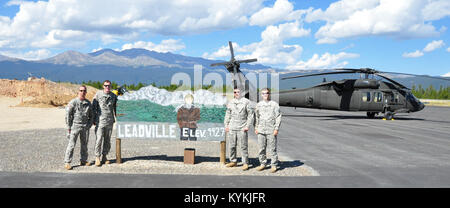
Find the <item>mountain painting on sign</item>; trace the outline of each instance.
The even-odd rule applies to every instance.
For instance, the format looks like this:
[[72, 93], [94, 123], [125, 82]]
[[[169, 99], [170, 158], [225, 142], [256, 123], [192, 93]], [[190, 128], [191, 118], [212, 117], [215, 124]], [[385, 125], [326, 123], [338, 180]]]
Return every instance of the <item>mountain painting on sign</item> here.
[[[159, 139], [201, 141], [223, 141], [225, 132], [223, 124], [226, 108], [225, 109], [226, 99], [223, 95], [217, 93], [213, 93], [206, 90], [199, 90], [192, 93], [190, 90], [182, 91], [169, 92], [164, 89], [159, 89], [150, 85], [135, 92], [126, 92], [123, 96], [119, 96], [119, 100], [117, 106], [117, 137], [125, 139], [129, 138], [148, 139]], [[187, 98], [191, 98], [190, 102]]]

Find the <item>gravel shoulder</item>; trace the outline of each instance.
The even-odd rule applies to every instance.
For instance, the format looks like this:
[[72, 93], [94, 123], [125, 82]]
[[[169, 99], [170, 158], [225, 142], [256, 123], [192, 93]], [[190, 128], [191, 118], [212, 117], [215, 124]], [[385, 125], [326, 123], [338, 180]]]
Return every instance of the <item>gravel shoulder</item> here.
[[[133, 174], [172, 174], [195, 175], [248, 175], [271, 176], [313, 176], [319, 174], [299, 160], [292, 160], [279, 154], [281, 169], [275, 173], [270, 173], [269, 168], [260, 172], [255, 169], [259, 164], [257, 157], [257, 144], [255, 138], [249, 138], [249, 146], [250, 168], [247, 172], [241, 170], [242, 165], [238, 162], [238, 167], [228, 168], [219, 163], [220, 143], [216, 142], [196, 141], [197, 142], [181, 141], [127, 139], [122, 139], [122, 164], [115, 163], [115, 137], [111, 141], [112, 145], [108, 158], [114, 163], [97, 167], [93, 165], [88, 167], [79, 166], [80, 153], [79, 141], [77, 141], [72, 162], [73, 170], [68, 171], [63, 168], [63, 158], [68, 141], [65, 136], [66, 131], [63, 127], [54, 129], [23, 130], [15, 131], [0, 131], [0, 170], [10, 172], [49, 172], [80, 173], [110, 173]], [[192, 165], [183, 163], [184, 148], [196, 148], [196, 164]], [[95, 140], [94, 131], [92, 127], [88, 144], [89, 160], [94, 161], [93, 151]], [[238, 149], [238, 158], [241, 153]]]
[[[111, 143], [111, 150], [107, 158], [114, 160], [112, 164], [99, 167], [93, 166], [87, 167], [79, 166], [80, 152], [80, 144], [78, 139], [74, 152], [74, 157], [72, 162], [73, 170], [69, 171], [65, 170], [63, 158], [68, 141], [66, 137], [66, 132], [64, 120], [64, 108], [51, 108], [17, 107], [22, 98], [15, 98], [0, 96], [0, 121], [0, 171], [19, 172], [53, 172], [76, 173], [108, 173], [139, 174], [177, 174], [200, 175], [249, 175], [292, 176], [304, 176], [319, 175], [314, 170], [298, 160], [293, 160], [279, 153], [279, 159], [281, 163], [281, 170], [275, 173], [270, 173], [269, 168], [261, 172], [254, 170], [259, 164], [257, 157], [257, 142], [255, 135], [249, 134], [249, 148], [250, 168], [247, 172], [241, 170], [241, 164], [234, 168], [227, 168], [219, 163], [220, 153], [220, 142], [197, 141], [193, 142], [160, 140], [122, 139], [122, 164], [115, 163], [115, 129]], [[196, 154], [196, 165], [183, 164], [184, 148], [195, 148]], [[94, 150], [95, 137], [94, 128], [91, 128], [88, 146], [89, 161], [95, 161]], [[238, 156], [240, 162], [240, 151], [238, 145]]]

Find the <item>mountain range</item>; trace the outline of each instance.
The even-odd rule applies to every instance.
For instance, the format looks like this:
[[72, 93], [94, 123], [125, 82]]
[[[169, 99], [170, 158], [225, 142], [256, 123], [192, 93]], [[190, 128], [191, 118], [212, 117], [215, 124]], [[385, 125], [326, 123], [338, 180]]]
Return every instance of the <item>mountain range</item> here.
[[[135, 68], [151, 66], [152, 67], [181, 68], [192, 69], [195, 64], [203, 65], [203, 67], [210, 68], [210, 64], [224, 61], [218, 60], [210, 60], [202, 58], [192, 57], [175, 54], [169, 52], [163, 53], [142, 49], [135, 48], [121, 51], [117, 51], [110, 49], [104, 49], [94, 52], [86, 54], [71, 50], [43, 60], [37, 61], [39, 63], [45, 63], [67, 65], [82, 67], [84, 66], [103, 65], [109, 65], [121, 67], [131, 67]], [[264, 69], [271, 68], [258, 64], [254, 65], [244, 64], [242, 68], [253, 69]]]
[[[34, 61], [29, 61], [0, 55], [0, 78], [25, 80], [31, 75], [39, 78], [42, 77], [53, 81], [74, 82], [80, 83], [84, 81], [102, 81], [106, 79], [117, 82], [119, 84], [129, 84], [141, 82], [149, 84], [154, 83], [157, 85], [169, 85], [172, 77], [175, 73], [184, 72], [194, 78], [194, 65], [202, 65], [203, 69], [202, 73], [203, 77], [210, 72], [218, 73], [225, 80], [225, 75], [228, 73], [224, 66], [209, 67], [213, 63], [224, 62], [224, 60], [210, 60], [198, 57], [185, 56], [168, 52], [164, 53], [135, 48], [121, 51], [117, 51], [110, 49], [104, 49], [90, 53], [81, 53], [73, 50], [67, 51], [46, 59]], [[241, 69], [244, 73], [253, 72], [281, 72], [280, 77], [318, 72], [316, 70], [299, 71], [295, 72], [280, 69], [276, 69], [259, 64], [249, 64], [243, 63]], [[401, 76], [393, 78], [408, 87], [415, 85], [429, 86], [431, 84], [438, 89], [440, 85], [448, 86], [449, 81], [431, 79], [424, 77]], [[280, 81], [280, 89], [300, 88], [312, 86], [321, 82], [324, 76], [313, 77]], [[349, 78], [349, 75], [327, 75], [325, 79], [333, 80]], [[192, 85], [194, 80], [190, 80]], [[268, 81], [270, 84], [270, 75]]]
[[[27, 79], [30, 74], [37, 77], [43, 77], [55, 81], [71, 82], [94, 81], [102, 81], [106, 79], [113, 80], [120, 84], [128, 84], [141, 82], [149, 84], [154, 83], [158, 85], [169, 85], [173, 74], [183, 72], [193, 76], [194, 65], [203, 65], [203, 75], [210, 72], [215, 72], [220, 74], [224, 77], [227, 72], [223, 66], [210, 67], [211, 63], [225, 62], [222, 60], [210, 60], [202, 58], [185, 56], [168, 52], [164, 53], [157, 52], [144, 49], [130, 49], [121, 51], [117, 51], [110, 49], [103, 49], [98, 51], [90, 53], [82, 53], [72, 50], [61, 53], [46, 59], [34, 61], [29, 61], [0, 55], [0, 78], [15, 79]], [[259, 64], [247, 64], [245, 63], [241, 65], [242, 71], [257, 70], [262, 71], [271, 69], [272, 68]]]

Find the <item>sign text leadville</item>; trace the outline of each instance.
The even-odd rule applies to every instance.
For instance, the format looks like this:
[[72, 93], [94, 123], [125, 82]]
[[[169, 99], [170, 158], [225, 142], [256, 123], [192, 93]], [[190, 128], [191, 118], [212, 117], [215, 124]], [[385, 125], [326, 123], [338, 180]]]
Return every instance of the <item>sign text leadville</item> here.
[[174, 123], [162, 122], [117, 122], [117, 138], [124, 139], [152, 139], [159, 140], [157, 139], [168, 140], [179, 140], [181, 135], [185, 136], [196, 137], [198, 141], [222, 141], [225, 135], [224, 127], [223, 124], [217, 123], [199, 123], [198, 128], [194, 131], [190, 131], [187, 129], [183, 129], [179, 128], [178, 124]]

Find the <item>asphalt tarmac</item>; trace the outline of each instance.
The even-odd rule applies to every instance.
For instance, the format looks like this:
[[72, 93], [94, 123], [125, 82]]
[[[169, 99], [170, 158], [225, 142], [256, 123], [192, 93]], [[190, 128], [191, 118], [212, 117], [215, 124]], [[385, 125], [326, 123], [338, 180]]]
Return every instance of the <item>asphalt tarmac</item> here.
[[[379, 117], [372, 119], [367, 119], [364, 112], [346, 112], [296, 108], [282, 108], [283, 117], [278, 142], [278, 152], [293, 161], [308, 165], [316, 171], [319, 176], [284, 177], [266, 176], [206, 176], [184, 175], [155, 175], [133, 174], [50, 173], [38, 172], [32, 173], [0, 172], [0, 187], [105, 187], [196, 188], [200, 187], [227, 188], [267, 188], [290, 187], [300, 188], [307, 187], [450, 187], [450, 107], [431, 107], [427, 106], [423, 111], [410, 114], [396, 115], [395, 120], [383, 120]], [[254, 134], [249, 134], [251, 139], [255, 139]]]

